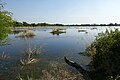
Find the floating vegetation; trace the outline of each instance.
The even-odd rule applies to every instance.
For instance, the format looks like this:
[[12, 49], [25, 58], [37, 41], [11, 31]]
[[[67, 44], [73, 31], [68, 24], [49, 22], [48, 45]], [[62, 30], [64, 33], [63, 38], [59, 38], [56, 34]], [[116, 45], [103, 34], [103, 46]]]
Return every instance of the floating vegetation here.
[[54, 34], [58, 35], [64, 33], [65, 33], [67, 32], [60, 29], [55, 29], [51, 32], [49, 33], [53, 33], [51, 34], [56, 35]]
[[33, 30], [25, 30], [24, 32], [20, 32], [18, 35], [18, 36], [15, 37], [26, 38], [31, 38], [35, 36], [35, 34]]
[[78, 54], [85, 54], [85, 52], [81, 52]]
[[4, 53], [0, 54], [0, 60], [4, 61], [5, 60], [9, 59], [10, 57], [6, 54], [3, 52]]
[[85, 30], [78, 30], [78, 32], [88, 32]]
[[97, 27], [93, 27], [93, 28], [90, 29], [92, 30], [97, 29]]
[[89, 32], [84, 32], [87, 34]]

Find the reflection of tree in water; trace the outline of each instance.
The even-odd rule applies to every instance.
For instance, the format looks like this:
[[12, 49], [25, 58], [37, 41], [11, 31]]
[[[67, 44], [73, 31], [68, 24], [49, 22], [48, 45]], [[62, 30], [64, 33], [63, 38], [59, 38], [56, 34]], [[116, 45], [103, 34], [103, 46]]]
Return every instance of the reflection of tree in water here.
[[11, 45], [9, 43], [10, 39], [8, 38], [4, 38], [6, 39], [0, 40], [0, 46]]

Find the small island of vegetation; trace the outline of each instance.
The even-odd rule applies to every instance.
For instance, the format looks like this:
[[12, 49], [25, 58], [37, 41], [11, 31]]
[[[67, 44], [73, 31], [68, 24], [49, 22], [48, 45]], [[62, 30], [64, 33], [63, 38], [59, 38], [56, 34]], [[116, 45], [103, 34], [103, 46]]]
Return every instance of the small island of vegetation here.
[[54, 34], [58, 35], [64, 33], [65, 33], [67, 32], [60, 29], [55, 29], [51, 32], [49, 33], [53, 33], [51, 34], [56, 35]]

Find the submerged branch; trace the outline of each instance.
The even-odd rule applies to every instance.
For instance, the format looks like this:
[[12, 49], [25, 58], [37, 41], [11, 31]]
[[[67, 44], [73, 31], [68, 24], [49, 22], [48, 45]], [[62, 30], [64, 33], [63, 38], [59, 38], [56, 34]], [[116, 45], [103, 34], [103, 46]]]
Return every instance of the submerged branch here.
[[70, 60], [66, 57], [64, 57], [65, 62], [69, 65], [76, 68], [83, 76], [85, 80], [91, 80], [91, 78], [89, 76], [87, 71], [85, 70], [78, 64], [77, 63]]

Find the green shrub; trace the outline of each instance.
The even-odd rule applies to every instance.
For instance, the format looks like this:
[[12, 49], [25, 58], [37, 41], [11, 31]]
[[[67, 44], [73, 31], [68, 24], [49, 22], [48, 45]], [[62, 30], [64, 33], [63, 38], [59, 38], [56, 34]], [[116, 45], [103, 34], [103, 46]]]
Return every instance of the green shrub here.
[[61, 29], [55, 29], [57, 30], [53, 30], [53, 31], [49, 33], [53, 33], [51, 34], [56, 35], [54, 34], [58, 35], [64, 33], [66, 33], [66, 31], [62, 31]]
[[107, 31], [104, 33], [99, 34], [94, 43], [92, 43], [92, 48], [93, 46], [96, 50], [96, 54], [94, 55], [93, 56], [93, 66], [95, 70], [96, 73], [94, 74], [97, 75], [100, 77], [103, 77], [104, 79], [111, 76], [114, 77], [118, 76], [119, 74], [120, 76], [120, 30], [119, 32], [117, 28], [115, 31], [110, 30], [112, 31], [105, 30]]

